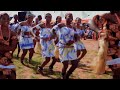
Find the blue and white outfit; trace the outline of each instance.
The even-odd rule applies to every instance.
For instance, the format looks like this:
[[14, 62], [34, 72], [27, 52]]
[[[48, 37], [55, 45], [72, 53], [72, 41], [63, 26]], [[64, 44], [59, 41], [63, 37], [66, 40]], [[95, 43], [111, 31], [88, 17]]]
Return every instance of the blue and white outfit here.
[[[85, 47], [81, 40], [78, 40], [78, 41], [74, 43], [75, 50], [78, 51], [76, 50], [81, 50], [85, 49]], [[76, 29], [77, 34], [81, 37], [81, 30], [80, 29]]]
[[80, 30], [81, 37], [84, 36], [85, 32], [85, 30]]
[[21, 26], [21, 34], [20, 38], [19, 43], [21, 49], [29, 49], [34, 48], [34, 45], [32, 35], [24, 35], [25, 31], [26, 32], [30, 33], [31, 32], [31, 28], [33, 27], [30, 26]]
[[88, 36], [92, 36], [93, 32], [93, 30], [89, 30], [88, 35]]
[[63, 27], [58, 31], [59, 33], [59, 57], [61, 62], [75, 60], [77, 59], [77, 53], [74, 47], [74, 44], [70, 45], [68, 46], [70, 47], [66, 47], [66, 42], [67, 44], [69, 40], [74, 40], [74, 35], [75, 33], [73, 28]]
[[[40, 32], [41, 27], [38, 25], [36, 25], [36, 27]], [[35, 28], [34, 30], [33, 28], [33, 32], [35, 35], [37, 30]]]
[[19, 23], [15, 23], [17, 24], [13, 23], [10, 27], [11, 31], [16, 32], [17, 32], [19, 25]]
[[52, 34], [51, 29], [52, 28], [41, 28], [40, 33], [40, 41], [42, 52], [42, 56], [45, 57], [54, 57], [55, 56], [54, 53], [54, 48], [55, 50], [54, 46], [53, 39], [48, 41], [43, 40], [44, 38], [48, 38], [51, 37]]
[[[57, 37], [59, 37], [59, 33], [60, 27], [59, 29], [58, 25], [56, 25], [52, 28], [54, 29], [56, 34], [57, 34]], [[59, 42], [55, 45], [58, 47], [59, 47]], [[56, 38], [55, 37], [55, 39], [56, 39]]]

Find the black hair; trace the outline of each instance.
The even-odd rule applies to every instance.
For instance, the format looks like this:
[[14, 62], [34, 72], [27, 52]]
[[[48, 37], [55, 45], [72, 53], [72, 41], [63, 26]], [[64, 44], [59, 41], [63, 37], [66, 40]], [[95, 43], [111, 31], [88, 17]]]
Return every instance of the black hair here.
[[41, 15], [37, 15], [39, 16], [37, 17], [42, 19], [42, 16]]
[[5, 15], [9, 16], [8, 17], [10, 16], [6, 13], [2, 13], [0, 16], [0, 19]]
[[106, 29], [110, 29], [110, 25], [108, 24], [106, 24]]
[[0, 55], [0, 59], [4, 56]]
[[72, 15], [72, 13], [66, 13], [65, 16], [65, 20], [68, 15]]
[[101, 18], [102, 17], [98, 15], [96, 16], [97, 20], [100, 20]]
[[80, 19], [80, 20], [82, 19], [78, 17], [74, 20]]
[[38, 17], [43, 17], [40, 15], [38, 15]]
[[13, 17], [18, 16], [16, 13]]
[[53, 16], [49, 13], [46, 13], [45, 18], [48, 16]]
[[60, 17], [61, 19], [61, 16], [57, 16], [56, 19], [56, 20]]
[[58, 24], [57, 21], [58, 18], [62, 16], [58, 16], [57, 15], [56, 20], [53, 26]]

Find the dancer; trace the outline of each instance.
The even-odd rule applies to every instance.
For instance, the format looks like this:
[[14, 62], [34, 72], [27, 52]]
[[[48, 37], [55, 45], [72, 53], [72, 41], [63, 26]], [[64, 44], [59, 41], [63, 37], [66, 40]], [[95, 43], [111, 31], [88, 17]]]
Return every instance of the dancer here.
[[58, 37], [59, 33], [58, 35], [59, 31], [60, 28], [58, 28], [58, 24], [60, 24], [62, 20], [62, 17], [61, 16], [57, 16], [56, 19], [56, 21], [53, 28], [55, 31], [54, 35], [55, 34], [57, 34], [57, 35], [54, 40], [55, 48], [54, 55], [55, 53], [55, 57], [59, 63], [60, 60], [59, 57], [59, 42]]
[[[72, 24], [73, 18], [73, 17], [72, 13], [67, 13], [65, 16], [66, 21], [66, 25], [59, 30], [59, 55], [60, 61], [61, 61], [63, 65], [62, 72], [62, 78], [65, 79], [69, 79], [70, 76], [77, 67], [78, 65], [77, 53], [74, 47], [75, 40], [74, 35], [75, 37], [75, 33], [74, 29], [71, 24]], [[69, 63], [70, 60], [72, 65], [69, 70], [67, 71]], [[60, 27], [59, 24], [58, 27]]]
[[42, 55], [45, 59], [45, 61], [41, 64], [42, 65], [38, 67], [38, 71], [43, 75], [44, 75], [43, 70], [43, 69], [45, 66], [46, 65], [47, 65], [52, 57], [53, 60], [49, 67], [49, 70], [52, 74], [53, 70], [53, 66], [55, 65], [56, 61], [54, 53], [54, 44], [52, 36], [52, 31], [51, 33], [52, 26], [50, 22], [51, 22], [52, 16], [50, 13], [47, 13], [45, 16], [46, 22], [47, 23], [43, 24], [43, 28], [41, 28], [40, 33], [40, 42], [42, 51]]
[[42, 16], [41, 15], [37, 15], [39, 16], [37, 17], [35, 22], [36, 26], [33, 30], [33, 31], [36, 36], [35, 40], [34, 38], [34, 43], [35, 49], [34, 47], [35, 53], [38, 53], [39, 54], [41, 50], [40, 39], [39, 35], [40, 33], [40, 26], [39, 25], [42, 21]]
[[34, 44], [33, 40], [35, 36], [33, 33], [31, 28], [36, 25], [32, 23], [34, 22], [33, 21], [34, 15], [32, 14], [26, 14], [26, 16], [27, 20], [20, 23], [20, 27], [21, 25], [19, 32], [18, 30], [18, 35], [22, 35], [20, 37], [19, 43], [20, 47], [21, 50], [22, 48], [23, 52], [21, 56], [21, 62], [24, 66], [25, 64], [24, 63], [24, 59], [29, 49], [29, 63], [31, 63], [31, 60], [33, 56], [34, 52]]
[[93, 17], [93, 22], [90, 26], [91, 29], [92, 27], [92, 31], [93, 29], [96, 33], [98, 39], [99, 36], [98, 44], [99, 42], [99, 48], [97, 58], [96, 56], [95, 60], [96, 58], [95, 63], [96, 61], [94, 71], [96, 74], [104, 74], [105, 72], [106, 61], [107, 57], [108, 45], [108, 31], [106, 25], [107, 27], [107, 23], [106, 19], [101, 16], [97, 15]]
[[106, 61], [107, 57], [108, 44], [107, 37], [108, 39], [107, 34], [107, 30], [104, 30], [104, 31], [100, 33], [99, 44], [99, 49], [98, 53], [96, 66], [95, 71], [96, 74], [104, 74], [105, 72]]
[[[84, 45], [80, 39], [79, 37], [79, 40], [76, 42], [75, 42], [74, 46], [75, 44], [75, 48], [77, 52], [77, 57], [79, 57], [79, 61], [86, 55], [87, 51]], [[76, 25], [76, 31], [79, 35], [80, 38], [81, 36], [81, 31], [82, 33], [80, 25], [81, 24], [81, 20], [78, 16], [75, 21]], [[82, 50], [82, 55], [81, 53]]]
[[[16, 33], [17, 37], [18, 37], [18, 41], [19, 41], [19, 38], [18, 33], [17, 35], [18, 31], [19, 24], [18, 19], [18, 15], [16, 13], [14, 16], [14, 22], [10, 24], [11, 30]], [[20, 49], [19, 42], [18, 42], [17, 47], [18, 45], [18, 49], [17, 58], [19, 57]], [[11, 53], [13, 54], [15, 50]]]

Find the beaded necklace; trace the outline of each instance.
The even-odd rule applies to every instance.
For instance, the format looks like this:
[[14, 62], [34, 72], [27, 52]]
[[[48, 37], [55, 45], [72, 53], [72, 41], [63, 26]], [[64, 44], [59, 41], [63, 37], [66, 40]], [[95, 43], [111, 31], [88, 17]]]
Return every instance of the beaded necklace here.
[[[6, 41], [3, 37], [3, 34], [1, 28], [1, 24], [0, 27], [0, 40], [1, 38], [4, 42], [5, 41], [9, 42], [10, 40], [10, 36], [11, 32], [10, 34], [10, 28], [9, 30], [8, 28], [9, 34], [8, 35], [8, 39]], [[9, 28], [9, 26], [7, 27]]]

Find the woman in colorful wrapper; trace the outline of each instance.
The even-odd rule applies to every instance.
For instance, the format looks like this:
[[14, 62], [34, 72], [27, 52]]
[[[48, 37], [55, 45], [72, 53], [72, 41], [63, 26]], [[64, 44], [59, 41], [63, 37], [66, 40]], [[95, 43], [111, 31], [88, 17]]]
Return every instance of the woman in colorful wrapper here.
[[52, 15], [49, 13], [48, 12], [45, 16], [46, 21], [45, 25], [43, 22], [42, 27], [40, 31], [40, 42], [42, 51], [42, 55], [45, 59], [45, 61], [41, 64], [42, 65], [38, 67], [38, 72], [39, 72], [43, 75], [44, 75], [43, 70], [44, 66], [48, 64], [51, 58], [53, 59], [53, 60], [49, 67], [49, 70], [52, 74], [53, 70], [53, 66], [55, 65], [56, 61], [54, 53], [54, 48], [55, 50], [54, 45], [54, 43], [51, 30], [52, 30], [51, 19], [52, 19]]
[[94, 65], [94, 72], [97, 74], [104, 74], [105, 73], [106, 61], [107, 57], [108, 43], [108, 29], [107, 31], [106, 26], [107, 22], [106, 19], [99, 15], [97, 15], [93, 17], [92, 27], [90, 24], [90, 28], [96, 32], [97, 36], [97, 39], [99, 36], [98, 45], [99, 43], [98, 48], [99, 46], [98, 50], [98, 54], [96, 58], [95, 56], [93, 67]]
[[[75, 49], [77, 52], [77, 57], [79, 57], [79, 61], [86, 55], [87, 51], [84, 45], [80, 39], [79, 37], [79, 39], [76, 43], [75, 41], [74, 47], [75, 45]], [[80, 38], [81, 36], [81, 30], [80, 23], [81, 25], [81, 20], [78, 16], [75, 21], [76, 25], [76, 31], [78, 34]], [[81, 53], [82, 50], [82, 55]]]
[[108, 39], [107, 30], [102, 30], [104, 31], [100, 32], [99, 41], [99, 49], [98, 53], [96, 66], [95, 71], [96, 74], [104, 74], [105, 72], [106, 62], [107, 56], [108, 44], [107, 37]]
[[[108, 55], [110, 60], [116, 59], [120, 58], [120, 44], [119, 46], [120, 38], [120, 20], [118, 16], [119, 15], [115, 13], [115, 15], [118, 21], [118, 23], [109, 25], [109, 30], [110, 28], [109, 33], [109, 44]], [[111, 69], [113, 73], [113, 79], [120, 79], [120, 64], [118, 63], [119, 64], [109, 65], [110, 70]]]
[[31, 60], [33, 56], [34, 52], [34, 44], [33, 40], [35, 37], [35, 36], [32, 30], [34, 30], [31, 28], [35, 26], [35, 24], [33, 24], [33, 20], [34, 16], [33, 14], [26, 14], [26, 16], [27, 20], [20, 23], [20, 28], [18, 32], [18, 35], [20, 35], [19, 43], [20, 47], [21, 50], [22, 48], [23, 52], [21, 56], [21, 62], [24, 66], [25, 64], [24, 63], [24, 59], [29, 49], [29, 63], [31, 63]]
[[8, 14], [6, 13], [4, 13], [0, 15], [0, 79], [16, 79], [16, 72], [15, 67], [12, 61], [12, 57], [11, 53], [16, 49], [17, 43], [17, 37], [15, 32], [14, 34], [14, 32], [10, 30], [9, 25], [9, 23], [10, 19]]

